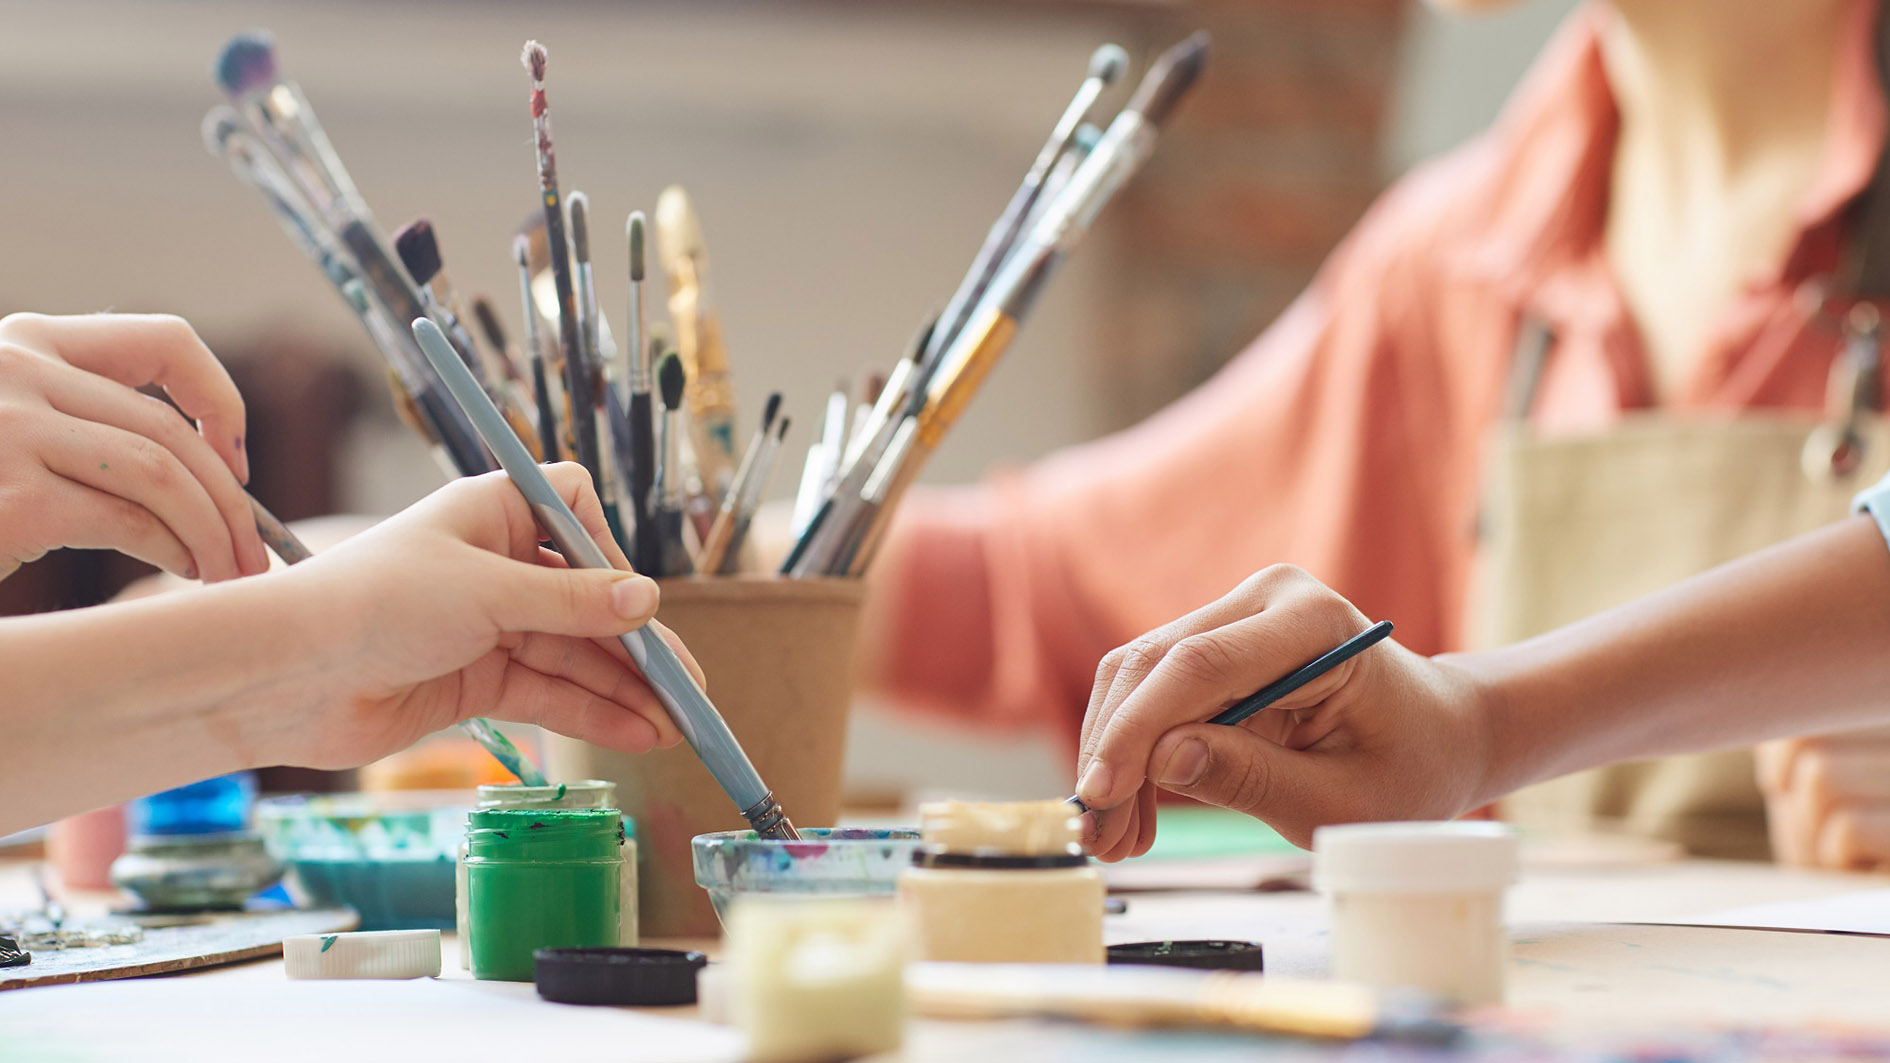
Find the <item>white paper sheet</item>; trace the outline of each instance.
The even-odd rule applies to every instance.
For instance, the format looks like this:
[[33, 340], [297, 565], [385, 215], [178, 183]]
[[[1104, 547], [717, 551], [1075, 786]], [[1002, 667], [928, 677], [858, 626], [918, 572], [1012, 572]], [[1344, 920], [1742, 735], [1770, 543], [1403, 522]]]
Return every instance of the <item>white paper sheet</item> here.
[[538, 999], [529, 985], [461, 980], [362, 981], [212, 980], [200, 978], [146, 978], [44, 987], [0, 993], [0, 1057], [9, 1060], [95, 1060], [189, 1058], [196, 1060], [283, 1060], [588, 1059], [690, 1063], [731, 1063], [743, 1057], [743, 1039], [733, 1030], [691, 1019], [619, 1008], [551, 1004]]
[[1778, 902], [1690, 914], [1678, 917], [1636, 921], [1660, 924], [1813, 931], [1890, 936], [1890, 889], [1875, 889], [1802, 900]]

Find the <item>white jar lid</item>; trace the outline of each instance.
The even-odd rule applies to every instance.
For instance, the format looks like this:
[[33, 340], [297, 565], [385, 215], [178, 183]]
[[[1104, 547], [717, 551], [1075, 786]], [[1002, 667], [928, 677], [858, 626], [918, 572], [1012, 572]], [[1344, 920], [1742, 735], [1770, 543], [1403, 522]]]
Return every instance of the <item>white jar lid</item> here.
[[1313, 836], [1315, 888], [1328, 892], [1427, 893], [1500, 889], [1517, 879], [1518, 841], [1515, 831], [1504, 824], [1487, 821], [1457, 821], [1453, 822], [1397, 822], [1336, 825], [1316, 828]]
[[293, 936], [283, 942], [286, 976], [291, 979], [405, 979], [440, 976], [442, 965], [441, 931], [436, 929], [375, 931]]

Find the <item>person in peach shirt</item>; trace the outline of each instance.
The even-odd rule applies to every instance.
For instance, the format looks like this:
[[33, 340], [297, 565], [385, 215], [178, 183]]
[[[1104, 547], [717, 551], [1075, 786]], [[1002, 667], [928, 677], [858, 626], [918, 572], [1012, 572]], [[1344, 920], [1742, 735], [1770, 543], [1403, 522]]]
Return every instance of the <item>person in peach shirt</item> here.
[[[1841, 338], [1819, 304], [1844, 256], [1854, 203], [1869, 183], [1885, 144], [1885, 103], [1872, 53], [1876, 0], [1612, 0], [1579, 8], [1544, 52], [1495, 125], [1479, 138], [1403, 178], [1381, 198], [1288, 311], [1214, 379], [1141, 425], [966, 488], [915, 493], [904, 506], [875, 565], [862, 664], [864, 686], [898, 704], [996, 727], [1051, 725], [1075, 740], [1100, 657], [1148, 630], [1190, 613], [1270, 563], [1298, 564], [1372, 617], [1395, 618], [1401, 644], [1422, 655], [1460, 648], [1480, 494], [1480, 448], [1501, 415], [1519, 328], [1526, 318], [1546, 322], [1557, 339], [1533, 405], [1533, 426], [1548, 434], [1602, 429], [1637, 408], [1726, 416], [1745, 410], [1820, 411]], [[1818, 837], [1834, 815], [1873, 825], [1835, 857], [1788, 843], [1785, 856], [1860, 865], [1890, 854], [1890, 793], [1868, 783], [1890, 750], [1860, 739], [1798, 745], [1770, 778], [1771, 813], [1788, 838]]]

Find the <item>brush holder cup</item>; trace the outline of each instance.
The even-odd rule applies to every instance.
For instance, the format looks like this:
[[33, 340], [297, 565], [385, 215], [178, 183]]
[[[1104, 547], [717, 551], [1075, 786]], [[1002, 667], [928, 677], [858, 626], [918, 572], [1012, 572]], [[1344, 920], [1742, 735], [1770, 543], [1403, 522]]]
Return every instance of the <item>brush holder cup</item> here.
[[[864, 584], [852, 579], [786, 579], [756, 576], [664, 580], [658, 619], [685, 640], [707, 677], [707, 693], [792, 821], [801, 828], [833, 826], [839, 810], [842, 765], [852, 692], [853, 654]], [[553, 778], [614, 781], [623, 812], [639, 825], [640, 930], [644, 937], [715, 937], [721, 928], [708, 895], [693, 879], [691, 840], [697, 835], [748, 827], [733, 804], [687, 745], [633, 756], [548, 733], [549, 770]]]

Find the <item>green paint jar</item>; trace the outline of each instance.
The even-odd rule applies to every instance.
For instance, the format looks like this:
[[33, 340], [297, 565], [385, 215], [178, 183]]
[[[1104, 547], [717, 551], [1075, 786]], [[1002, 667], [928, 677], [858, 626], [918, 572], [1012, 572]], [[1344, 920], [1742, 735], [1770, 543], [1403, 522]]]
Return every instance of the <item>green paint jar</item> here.
[[533, 955], [538, 948], [616, 946], [619, 934], [622, 821], [614, 809], [574, 810], [490, 809], [471, 812], [468, 817], [467, 904], [472, 974], [479, 979], [532, 981]]

